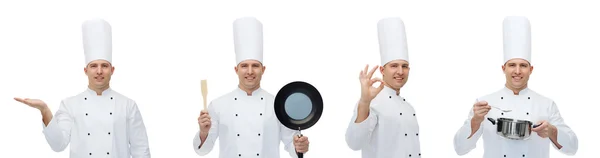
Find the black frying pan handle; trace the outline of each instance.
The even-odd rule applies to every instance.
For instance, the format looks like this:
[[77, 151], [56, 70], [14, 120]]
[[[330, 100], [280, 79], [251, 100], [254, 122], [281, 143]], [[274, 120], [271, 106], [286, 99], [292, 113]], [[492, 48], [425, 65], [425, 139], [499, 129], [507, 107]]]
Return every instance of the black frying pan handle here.
[[493, 119], [488, 117], [487, 119], [494, 125], [496, 125], [496, 121]]
[[533, 124], [532, 128], [537, 128], [537, 127], [542, 125], [542, 123], [534, 125]]
[[[297, 152], [296, 151], [298, 158], [303, 158], [303, 153]], [[300, 134], [298, 136], [299, 138], [303, 136], [304, 135]]]

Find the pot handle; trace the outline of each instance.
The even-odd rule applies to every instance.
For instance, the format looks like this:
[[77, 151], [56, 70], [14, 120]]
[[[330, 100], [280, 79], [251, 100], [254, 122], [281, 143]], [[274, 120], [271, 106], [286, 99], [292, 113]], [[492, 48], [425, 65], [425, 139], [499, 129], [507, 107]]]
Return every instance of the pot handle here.
[[494, 125], [496, 125], [496, 121], [493, 119], [488, 117], [487, 119]]
[[541, 122], [540, 124], [534, 125], [533, 124], [532, 128], [536, 128], [542, 124]]

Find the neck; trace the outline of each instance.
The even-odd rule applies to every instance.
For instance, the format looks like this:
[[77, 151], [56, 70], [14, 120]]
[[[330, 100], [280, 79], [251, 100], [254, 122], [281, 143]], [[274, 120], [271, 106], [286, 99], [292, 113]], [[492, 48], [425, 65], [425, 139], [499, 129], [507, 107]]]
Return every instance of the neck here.
[[95, 91], [98, 96], [101, 96], [103, 91], [107, 90], [110, 86], [108, 85], [101, 87], [94, 87], [90, 85], [88, 85], [88, 89], [89, 88], [94, 91]]
[[523, 87], [519, 88], [516, 88], [508, 86], [508, 84], [507, 84], [504, 86], [508, 88], [508, 89], [512, 90], [513, 94], [515, 95], [519, 95], [520, 91], [521, 91], [526, 88], [527, 88], [527, 84], [526, 83]]
[[400, 88], [394, 88], [388, 84], [386, 82], [384, 85], [389, 88], [395, 91], [397, 93], [395, 94], [399, 96], [400, 94]]
[[259, 86], [261, 85], [258, 85], [252, 88], [247, 88], [240, 85], [238, 85], [239, 88], [247, 93], [248, 96], [252, 96], [252, 92], [253, 92], [261, 87]]

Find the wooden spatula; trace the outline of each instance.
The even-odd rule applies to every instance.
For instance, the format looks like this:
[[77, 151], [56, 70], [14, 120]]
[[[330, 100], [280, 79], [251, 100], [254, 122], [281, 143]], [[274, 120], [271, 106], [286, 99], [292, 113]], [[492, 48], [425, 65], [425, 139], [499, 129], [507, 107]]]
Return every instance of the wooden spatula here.
[[205, 80], [201, 80], [201, 90], [203, 97], [204, 108], [206, 111], [207, 107], [207, 81]]

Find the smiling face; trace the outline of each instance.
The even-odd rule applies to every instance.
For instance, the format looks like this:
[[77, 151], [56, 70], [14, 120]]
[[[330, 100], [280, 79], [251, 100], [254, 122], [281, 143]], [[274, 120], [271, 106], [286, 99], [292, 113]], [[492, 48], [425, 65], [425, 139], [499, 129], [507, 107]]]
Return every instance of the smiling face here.
[[393, 89], [397, 90], [401, 88], [407, 83], [409, 75], [410, 68], [408, 62], [404, 60], [394, 60], [387, 63], [382, 67], [380, 67], [380, 71], [382, 74], [383, 79], [386, 85]]
[[110, 80], [112, 75], [114, 71], [114, 68], [111, 63], [105, 60], [94, 60], [89, 63], [84, 69], [84, 71], [88, 77], [88, 82], [90, 87], [94, 89], [105, 89], [110, 86], [109, 85]]
[[266, 68], [266, 67], [262, 65], [262, 63], [256, 60], [245, 60], [241, 62], [235, 67], [236, 74], [238, 75], [239, 83], [240, 87], [245, 90], [250, 91], [257, 90], [260, 86], [260, 82], [262, 78], [262, 76]]
[[502, 69], [505, 75], [506, 79], [506, 85], [509, 89], [514, 90], [521, 90], [527, 87], [528, 81], [533, 69], [533, 65], [532, 67], [529, 62], [523, 59], [521, 59], [515, 58], [508, 61], [502, 66]]

